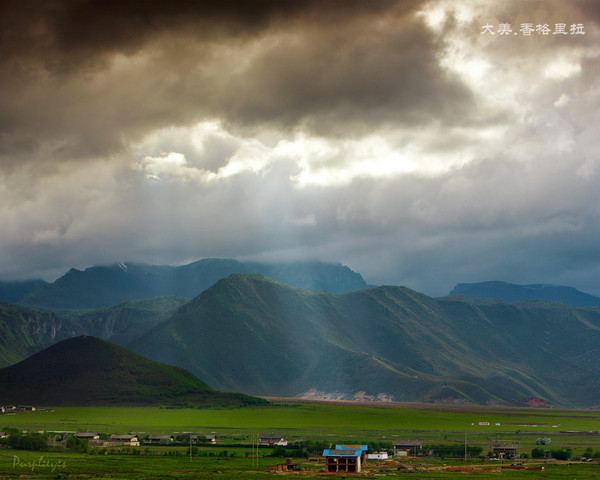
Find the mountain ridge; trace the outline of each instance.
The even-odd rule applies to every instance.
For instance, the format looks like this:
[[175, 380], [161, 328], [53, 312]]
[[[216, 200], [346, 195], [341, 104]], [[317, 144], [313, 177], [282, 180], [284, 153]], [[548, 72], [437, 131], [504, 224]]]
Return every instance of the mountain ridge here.
[[[311, 390], [328, 392], [346, 391], [350, 394], [363, 391], [372, 396], [386, 394], [398, 401], [443, 401], [452, 392], [454, 401], [518, 405], [527, 398], [540, 398], [561, 406], [592, 405], [600, 403], [600, 363], [596, 358], [600, 343], [600, 309], [578, 309], [564, 305], [538, 302], [520, 305], [502, 303], [474, 304], [450, 297], [435, 299], [405, 287], [384, 286], [337, 295], [293, 288], [257, 275], [239, 274], [225, 278], [181, 308], [173, 317], [150, 331], [129, 347], [148, 357], [176, 365], [183, 365], [218, 388], [258, 395], [297, 396]], [[211, 331], [210, 337], [198, 332]]]
[[222, 278], [234, 273], [254, 273], [265, 274], [279, 281], [307, 289], [328, 290], [338, 293], [367, 287], [361, 275], [340, 264], [317, 262], [304, 262], [265, 264], [257, 263], [245, 263], [230, 259], [217, 259], [211, 258], [200, 260], [181, 266], [150, 265], [120, 262], [111, 266], [95, 266], [82, 270], [72, 269], [52, 283], [40, 286], [23, 297], [19, 303], [28, 307], [56, 310], [66, 310], [70, 309], [91, 310], [109, 307], [130, 300], [166, 296], [173, 296], [193, 298]]

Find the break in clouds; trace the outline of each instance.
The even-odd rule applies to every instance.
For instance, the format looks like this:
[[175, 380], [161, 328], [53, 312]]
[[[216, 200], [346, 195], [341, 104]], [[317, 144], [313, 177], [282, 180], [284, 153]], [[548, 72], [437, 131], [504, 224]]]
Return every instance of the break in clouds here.
[[[7, 280], [42, 277], [50, 281], [67, 270], [122, 260], [172, 265], [210, 256], [262, 260], [317, 259], [342, 263], [361, 273], [370, 284], [402, 284], [432, 295], [444, 295], [458, 282], [502, 280], [518, 283], [560, 283], [600, 295], [599, 146], [599, 9], [593, 0], [509, 2], [473, 1], [260, 1], [252, 2], [94, 2], [90, 1], [4, 2], [0, 5], [0, 172], [0, 279]], [[566, 34], [554, 34], [563, 23]]]

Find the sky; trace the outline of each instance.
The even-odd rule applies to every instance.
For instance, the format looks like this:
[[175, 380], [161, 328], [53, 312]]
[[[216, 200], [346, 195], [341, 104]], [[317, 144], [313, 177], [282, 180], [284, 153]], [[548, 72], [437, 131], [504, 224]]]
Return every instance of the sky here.
[[403, 285], [433, 296], [446, 295], [457, 283], [499, 280], [520, 284], [547, 283], [566, 285], [600, 296], [600, 2], [593, 0], [429, 0], [227, 0], [223, 1], [7, 0], [0, 2], [0, 280], [55, 279], [70, 269], [125, 261], [174, 266], [209, 257], [262, 261], [317, 260], [340, 263], [362, 274], [369, 284]]

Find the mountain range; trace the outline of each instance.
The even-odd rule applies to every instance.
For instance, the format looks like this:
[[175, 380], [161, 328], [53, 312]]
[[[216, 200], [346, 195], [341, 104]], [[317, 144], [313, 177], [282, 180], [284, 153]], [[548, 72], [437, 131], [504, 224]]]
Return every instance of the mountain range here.
[[[222, 278], [234, 273], [258, 273], [290, 285], [312, 290], [325, 290], [337, 293], [366, 288], [366, 283], [361, 275], [342, 265], [318, 262], [274, 263], [245, 263], [230, 259], [203, 259], [192, 263], [180, 266], [160, 266], [131, 263], [120, 263], [110, 266], [96, 266], [82, 270], [72, 269], [52, 283], [45, 283], [23, 295], [17, 302], [0, 298], [0, 300], [36, 308], [56, 310], [79, 309], [95, 309], [109, 307], [128, 300], [135, 300], [161, 296], [174, 296], [192, 298], [208, 288]], [[11, 288], [5, 282], [5, 289], [12, 293], [17, 287]]]
[[[540, 299], [509, 304], [507, 300], [469, 298], [464, 284], [457, 286], [449, 297], [432, 298], [404, 287], [390, 286], [368, 287], [360, 275], [340, 265], [302, 264], [271, 266], [269, 272], [315, 288], [311, 289], [292, 286], [260, 274], [244, 272], [227, 275], [236, 261], [211, 259], [180, 267], [154, 267], [126, 264], [70, 272], [52, 284], [38, 286], [20, 301], [30, 306], [0, 304], [0, 366], [8, 366], [63, 339], [83, 335], [100, 337], [125, 347], [155, 361], [184, 368], [217, 390], [242, 392], [249, 395], [304, 396], [327, 398], [521, 405], [528, 401], [568, 407], [588, 407], [600, 404], [600, 307], [578, 307]], [[552, 297], [569, 289], [543, 288]], [[161, 292], [172, 296], [136, 297]], [[121, 303], [104, 306], [109, 300], [117, 298]], [[211, 272], [210, 282], [201, 272]]]

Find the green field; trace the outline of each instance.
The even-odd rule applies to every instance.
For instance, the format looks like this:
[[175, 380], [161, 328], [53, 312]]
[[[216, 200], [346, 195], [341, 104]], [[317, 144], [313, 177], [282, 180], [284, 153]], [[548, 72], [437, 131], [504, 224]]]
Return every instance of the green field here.
[[[88, 454], [60, 451], [40, 452], [0, 449], [0, 480], [27, 475], [37, 478], [139, 478], [143, 479], [180, 478], [265, 478], [267, 465], [284, 462], [283, 458], [270, 458], [271, 449], [261, 449], [258, 469], [254, 463], [249, 445], [255, 434], [271, 432], [284, 433], [289, 442], [361, 443], [370, 442], [391, 442], [395, 439], [418, 439], [428, 443], [480, 446], [486, 456], [492, 442], [518, 443], [520, 452], [530, 454], [538, 438], [551, 439], [551, 448], [571, 448], [574, 459], [578, 459], [588, 447], [600, 452], [600, 437], [597, 433], [600, 429], [600, 412], [545, 409], [523, 409], [491, 407], [451, 407], [419, 405], [389, 406], [362, 406], [302, 403], [276, 403], [272, 406], [234, 409], [181, 409], [102, 407], [62, 407], [44, 411], [0, 416], [0, 429], [7, 427], [34, 432], [73, 432], [79, 430], [97, 431], [103, 433], [136, 433], [141, 437], [151, 434], [217, 433], [219, 445], [200, 449], [190, 461], [185, 447], [140, 447], [136, 449], [97, 449]], [[468, 475], [478, 479], [497, 478], [600, 478], [600, 464], [550, 461], [543, 471], [480, 471]], [[431, 470], [446, 465], [466, 465], [463, 459], [422, 458], [402, 461], [415, 465], [424, 472], [411, 474], [410, 478], [464, 478], [466, 474]], [[372, 464], [366, 476], [370, 478], [398, 478], [397, 466], [385, 467]], [[490, 470], [502, 463], [497, 461], [472, 459], [466, 463]], [[303, 471], [316, 475], [323, 466], [322, 462], [303, 463]]]

